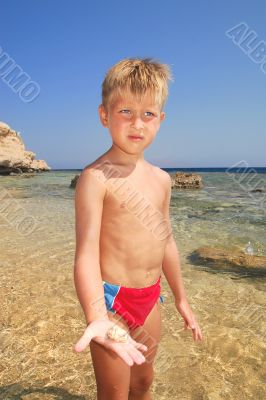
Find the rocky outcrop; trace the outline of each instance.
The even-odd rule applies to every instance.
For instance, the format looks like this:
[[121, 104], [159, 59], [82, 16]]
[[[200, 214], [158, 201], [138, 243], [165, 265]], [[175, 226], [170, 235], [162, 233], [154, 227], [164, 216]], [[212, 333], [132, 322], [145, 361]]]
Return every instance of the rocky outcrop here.
[[202, 178], [200, 175], [191, 173], [181, 172], [177, 171], [176, 174], [171, 176], [172, 182], [172, 188], [183, 189], [198, 189], [203, 187]]
[[226, 249], [215, 247], [211, 247], [207, 246], [205, 247], [201, 247], [197, 249], [191, 254], [190, 259], [194, 263], [207, 266], [211, 266], [215, 268], [223, 267], [221, 268], [226, 269], [229, 267], [232, 267], [231, 271], [240, 271], [246, 270], [250, 271], [259, 272], [266, 274], [266, 256], [251, 255], [247, 254], [243, 251], [236, 248]]
[[30, 151], [25, 150], [25, 146], [20, 135], [20, 133], [13, 130], [6, 124], [0, 121], [0, 175], [4, 175], [17, 174], [26, 172], [41, 171], [46, 171], [51, 169], [44, 160], [36, 160], [35, 158], [36, 154]]

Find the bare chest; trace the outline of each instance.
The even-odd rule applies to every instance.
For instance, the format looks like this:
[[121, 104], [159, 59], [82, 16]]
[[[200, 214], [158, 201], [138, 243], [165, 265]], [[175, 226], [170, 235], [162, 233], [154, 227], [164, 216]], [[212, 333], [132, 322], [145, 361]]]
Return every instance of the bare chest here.
[[107, 195], [105, 201], [105, 207], [110, 211], [118, 212], [123, 214], [129, 211], [137, 213], [137, 210], [145, 209], [156, 212], [162, 212], [163, 206], [165, 199], [165, 193], [159, 179], [155, 176], [151, 174], [144, 174], [141, 176], [131, 176], [123, 178], [110, 179], [107, 184]]

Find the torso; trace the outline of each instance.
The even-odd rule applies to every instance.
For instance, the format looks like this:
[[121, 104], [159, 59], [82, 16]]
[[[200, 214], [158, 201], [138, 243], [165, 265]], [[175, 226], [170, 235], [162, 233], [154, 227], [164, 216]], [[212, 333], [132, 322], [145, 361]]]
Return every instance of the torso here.
[[102, 279], [110, 283], [131, 287], [139, 288], [149, 286], [156, 282], [161, 273], [164, 253], [167, 237], [170, 232], [163, 215], [163, 207], [166, 197], [165, 172], [145, 161], [130, 171], [127, 167], [110, 164], [104, 158], [96, 160], [101, 162], [105, 161], [105, 174], [107, 191], [104, 200], [101, 226], [100, 243], [100, 262]]

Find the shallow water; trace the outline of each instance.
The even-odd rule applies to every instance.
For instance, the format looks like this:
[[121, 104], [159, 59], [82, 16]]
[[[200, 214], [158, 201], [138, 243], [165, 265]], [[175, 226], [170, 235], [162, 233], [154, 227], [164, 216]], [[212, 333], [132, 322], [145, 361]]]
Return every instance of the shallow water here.
[[[250, 240], [257, 255], [266, 255], [265, 244], [265, 193], [251, 193], [252, 187], [265, 187], [266, 175], [235, 174], [230, 176], [225, 173], [203, 173], [204, 190], [173, 190], [170, 211], [174, 234], [181, 256], [183, 278], [189, 300], [202, 329], [204, 340], [200, 343], [193, 342], [190, 331], [184, 331], [182, 319], [175, 309], [173, 299], [165, 278], [162, 279], [162, 293], [165, 297], [165, 302], [161, 307], [163, 326], [161, 343], [155, 366], [156, 374], [152, 390], [154, 400], [175, 399], [211, 400], [222, 399], [264, 399], [266, 394], [265, 387], [265, 277], [230, 272], [226, 270], [194, 265], [190, 262], [189, 255], [200, 246], [235, 246], [243, 250]], [[84, 318], [76, 296], [73, 280], [73, 265], [75, 246], [74, 217], [74, 190], [69, 188], [70, 181], [79, 171], [59, 171], [40, 174], [30, 177], [0, 177], [0, 245], [1, 297], [2, 301], [1, 314], [2, 329], [0, 335], [2, 351], [0, 370], [0, 400], [95, 399], [96, 390], [89, 349], [81, 354], [74, 353], [72, 347], [84, 330]], [[24, 219], [19, 225], [15, 216], [23, 212]]]

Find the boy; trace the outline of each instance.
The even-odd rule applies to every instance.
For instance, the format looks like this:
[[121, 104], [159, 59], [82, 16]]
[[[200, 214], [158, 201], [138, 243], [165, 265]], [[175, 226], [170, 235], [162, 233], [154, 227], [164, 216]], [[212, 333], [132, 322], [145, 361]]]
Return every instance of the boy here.
[[76, 211], [76, 248], [74, 272], [74, 278], [77, 295], [84, 312], [87, 324], [86, 330], [74, 348], [77, 352], [83, 351], [89, 344], [97, 385], [97, 399], [104, 400], [128, 399], [132, 400], [151, 399], [150, 389], [153, 379], [153, 363], [159, 343], [161, 326], [160, 311], [160, 278], [163, 271], [174, 296], [176, 308], [184, 319], [185, 328], [192, 330], [194, 340], [202, 340], [202, 335], [198, 324], [188, 303], [182, 281], [179, 254], [172, 233], [169, 215], [169, 207], [171, 195], [171, 179], [168, 173], [144, 160], [144, 151], [153, 141], [165, 116], [162, 110], [168, 94], [169, 67], [149, 59], [126, 59], [119, 62], [108, 71], [102, 86], [102, 103], [99, 107], [99, 114], [102, 125], [108, 128], [112, 139], [112, 147], [82, 171], [76, 187], [75, 207]]

